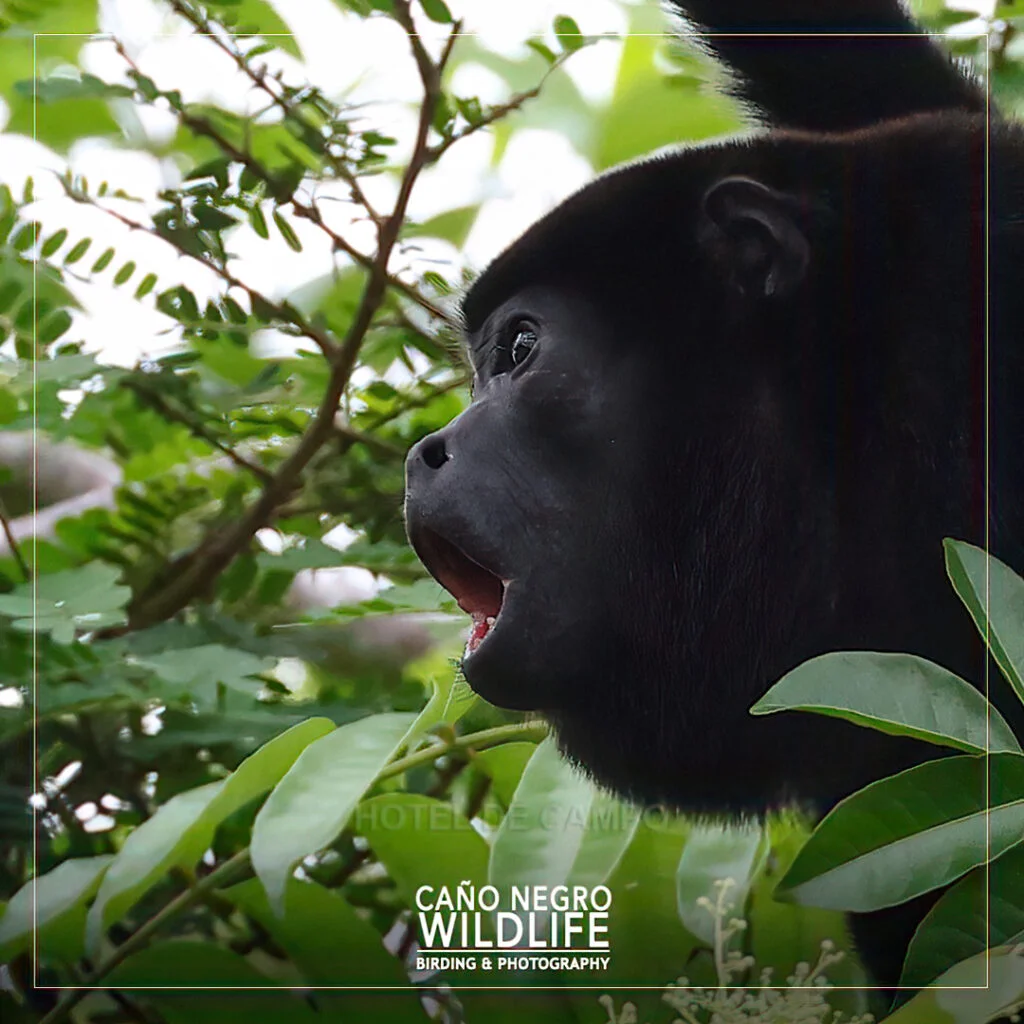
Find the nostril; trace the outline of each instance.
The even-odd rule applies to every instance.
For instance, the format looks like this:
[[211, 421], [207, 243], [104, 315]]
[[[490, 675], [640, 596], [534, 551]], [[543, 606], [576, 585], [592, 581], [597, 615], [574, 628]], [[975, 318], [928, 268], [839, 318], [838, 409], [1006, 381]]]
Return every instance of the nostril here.
[[420, 446], [420, 455], [423, 462], [432, 470], [439, 470], [450, 458], [444, 438], [440, 435], [434, 435], [424, 439]]

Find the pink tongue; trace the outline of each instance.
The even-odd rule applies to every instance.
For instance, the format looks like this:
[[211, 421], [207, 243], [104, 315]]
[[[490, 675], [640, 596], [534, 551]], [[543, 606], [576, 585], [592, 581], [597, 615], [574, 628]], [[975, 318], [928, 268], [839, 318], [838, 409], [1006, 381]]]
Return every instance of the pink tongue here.
[[484, 615], [473, 615], [473, 621], [474, 625], [468, 643], [468, 648], [471, 652], [475, 650], [486, 636], [491, 627]]

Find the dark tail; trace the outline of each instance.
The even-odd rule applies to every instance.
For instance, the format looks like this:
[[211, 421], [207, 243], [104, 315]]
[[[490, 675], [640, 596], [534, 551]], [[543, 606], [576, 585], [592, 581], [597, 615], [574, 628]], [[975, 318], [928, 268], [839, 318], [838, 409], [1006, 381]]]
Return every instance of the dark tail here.
[[736, 74], [733, 93], [774, 125], [816, 131], [842, 131], [921, 112], [948, 109], [982, 112], [986, 108], [984, 88], [961, 73], [903, 9], [897, 0], [671, 0], [667, 7], [686, 18], [697, 31], [709, 33], [705, 43]]

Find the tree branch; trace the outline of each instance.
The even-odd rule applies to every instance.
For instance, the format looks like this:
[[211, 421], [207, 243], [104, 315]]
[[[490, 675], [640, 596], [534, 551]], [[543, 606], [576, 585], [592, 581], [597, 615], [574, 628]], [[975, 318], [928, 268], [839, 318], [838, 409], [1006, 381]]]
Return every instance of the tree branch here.
[[[360, 347], [385, 296], [390, 279], [386, 268], [406, 217], [410, 197], [420, 173], [427, 164], [429, 131], [441, 96], [442, 64], [433, 65], [414, 29], [407, 0], [396, 0], [396, 19], [405, 29], [421, 75], [423, 94], [414, 149], [400, 184], [395, 206], [380, 226], [376, 253], [356, 312], [341, 345], [330, 357], [331, 377], [313, 422], [288, 458], [281, 464], [260, 495], [231, 528], [210, 537], [180, 563], [181, 571], [171, 574], [171, 581], [143, 595], [129, 606], [129, 628], [138, 629], [166, 620], [190, 604], [248, 545], [257, 531], [271, 520], [275, 511], [293, 492], [310, 461], [333, 434], [336, 412], [356, 364]], [[249, 167], [253, 160], [228, 142], [223, 151]], [[200, 120], [184, 114], [184, 123], [195, 125]], [[209, 137], [220, 144], [216, 133]]]
[[101, 211], [131, 230], [140, 232], [165, 242], [181, 255], [206, 267], [218, 275], [228, 286], [237, 288], [245, 293], [253, 304], [261, 304], [278, 320], [292, 325], [305, 337], [313, 341], [327, 358], [331, 358], [337, 347], [337, 343], [328, 333], [317, 328], [299, 315], [295, 309], [273, 301], [239, 278], [214, 260], [202, 254], [189, 251], [153, 227], [132, 219], [112, 208], [99, 203], [91, 197], [68, 188], [68, 196], [76, 201]]
[[[178, 106], [175, 111], [181, 123], [196, 135], [207, 138], [220, 148], [231, 160], [242, 165], [274, 191], [279, 188], [279, 183], [272, 173], [248, 151], [236, 145], [214, 126], [209, 119], [192, 114]], [[316, 225], [329, 237], [335, 249], [343, 252], [360, 266], [373, 272], [375, 259], [359, 251], [339, 233], [327, 225], [318, 207], [313, 203], [304, 203], [293, 194], [287, 200], [295, 215]], [[433, 302], [396, 276], [386, 276], [387, 285], [402, 293], [435, 317], [452, 326], [457, 326], [456, 321]], [[114, 43], [117, 51], [138, 77], [143, 73], [119, 41]], [[378, 235], [393, 217], [393, 213], [383, 223], [378, 219]]]

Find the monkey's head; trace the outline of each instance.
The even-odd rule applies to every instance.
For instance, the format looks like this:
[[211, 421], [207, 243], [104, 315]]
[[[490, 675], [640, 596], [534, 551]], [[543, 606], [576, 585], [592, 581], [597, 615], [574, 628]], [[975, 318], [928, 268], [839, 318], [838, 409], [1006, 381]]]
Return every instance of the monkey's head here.
[[[857, 239], [846, 213], [831, 206], [845, 164], [839, 142], [769, 134], [761, 139], [677, 152], [609, 173], [569, 199], [502, 254], [469, 291], [462, 306], [475, 373], [473, 403], [459, 418], [415, 446], [408, 459], [406, 513], [410, 540], [424, 564], [473, 620], [463, 665], [469, 685], [495, 705], [547, 714], [567, 751], [620, 790], [658, 796], [679, 792], [666, 771], [714, 773], [738, 743], [756, 780], [745, 788], [755, 806], [785, 782], [771, 764], [780, 745], [798, 742], [792, 719], [752, 720], [747, 709], [780, 675], [833, 644], [840, 598], [853, 600], [858, 584], [839, 565], [844, 510], [837, 509], [836, 416], [840, 403], [837, 355], [866, 324], [841, 284], [842, 239]], [[889, 487], [894, 455], [876, 444], [871, 409], [847, 410], [872, 448], [880, 509], [907, 498]], [[867, 604], [849, 630], [854, 637], [892, 612]], [[697, 788], [722, 794], [729, 785], [709, 778]], [[852, 451], [843, 473], [859, 473], [861, 457]], [[820, 739], [835, 742], [832, 725], [816, 725]], [[930, 557], [941, 560], [940, 535]]]
[[474, 371], [474, 401], [466, 413], [413, 448], [408, 461], [407, 518], [411, 541], [424, 563], [475, 621], [465, 660], [466, 679], [485, 696], [503, 706], [551, 711], [584, 698], [595, 677], [619, 665], [638, 666], [666, 647], [669, 633], [696, 639], [706, 615], [695, 587], [705, 594], [713, 534], [728, 528], [743, 507], [763, 504], [768, 434], [779, 429], [768, 355], [757, 320], [792, 302], [806, 276], [811, 253], [796, 201], [753, 177], [723, 170], [744, 154], [737, 148], [678, 154], [631, 166], [597, 180], [531, 229], [486, 271], [464, 299], [463, 310]]

